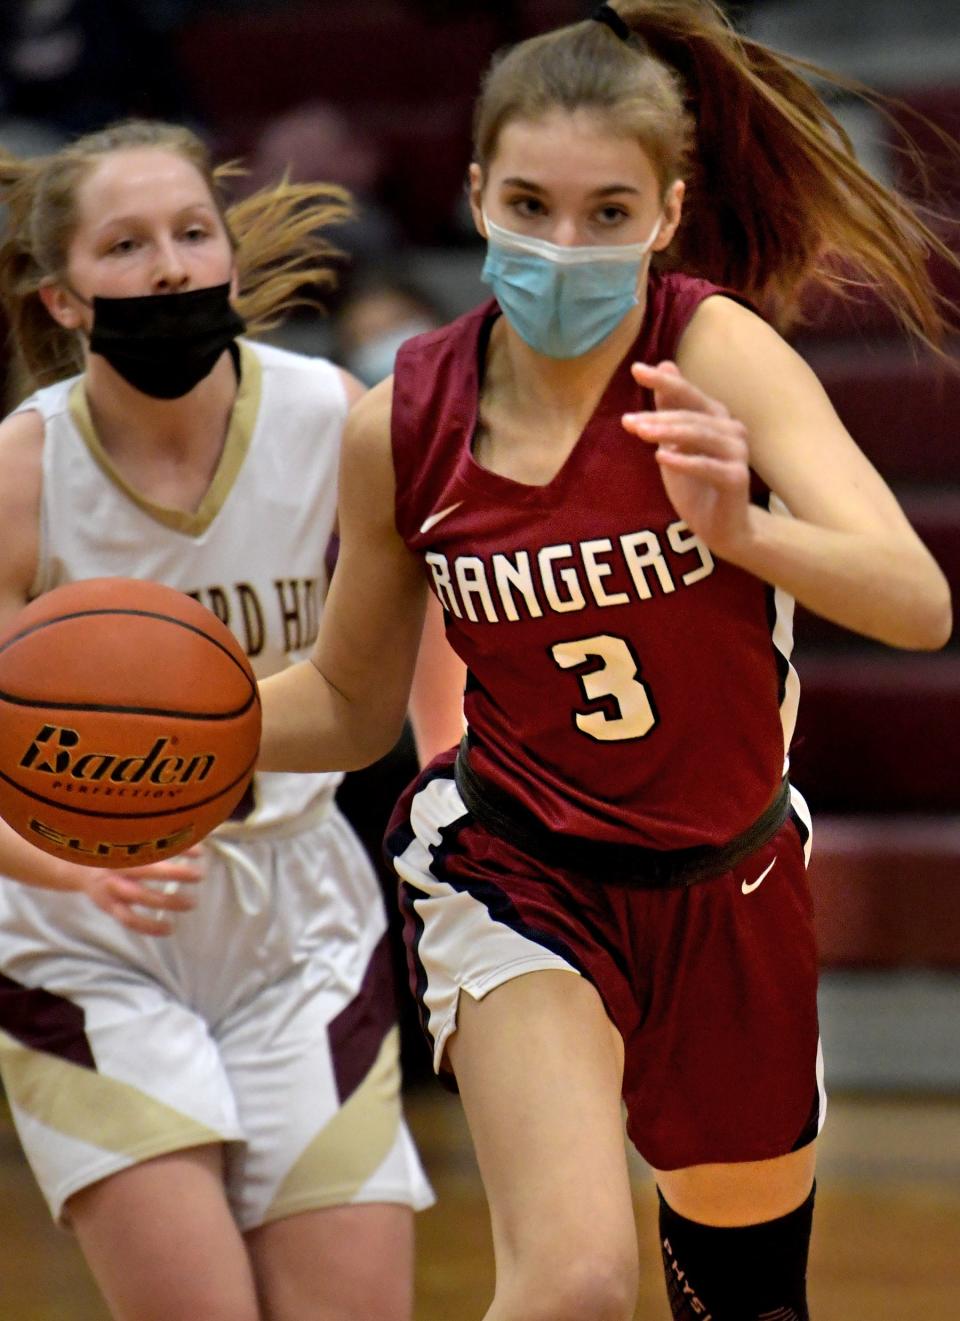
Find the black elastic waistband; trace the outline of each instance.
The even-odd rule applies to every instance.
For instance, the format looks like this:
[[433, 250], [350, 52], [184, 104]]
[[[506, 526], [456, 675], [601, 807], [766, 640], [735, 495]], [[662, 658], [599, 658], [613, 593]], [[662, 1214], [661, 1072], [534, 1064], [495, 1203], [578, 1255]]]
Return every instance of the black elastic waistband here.
[[477, 774], [470, 767], [465, 744], [460, 745], [454, 769], [457, 786], [466, 808], [486, 830], [544, 863], [606, 883], [647, 888], [684, 887], [723, 873], [757, 850], [774, 835], [786, 819], [789, 809], [789, 782], [785, 779], [775, 797], [758, 819], [742, 833], [722, 846], [703, 845], [673, 850], [660, 850], [553, 832], [510, 795]]

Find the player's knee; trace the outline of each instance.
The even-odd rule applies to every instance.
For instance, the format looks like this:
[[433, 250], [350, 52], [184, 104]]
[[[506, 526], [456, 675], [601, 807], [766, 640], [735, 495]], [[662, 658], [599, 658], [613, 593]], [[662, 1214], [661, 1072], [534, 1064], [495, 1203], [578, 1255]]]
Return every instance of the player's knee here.
[[508, 1297], [497, 1300], [508, 1304], [508, 1314], [524, 1321], [631, 1321], [636, 1303], [638, 1269], [635, 1255], [582, 1247], [566, 1259], [552, 1263], [550, 1268], [527, 1275], [522, 1282], [515, 1280], [513, 1289], [508, 1287]]

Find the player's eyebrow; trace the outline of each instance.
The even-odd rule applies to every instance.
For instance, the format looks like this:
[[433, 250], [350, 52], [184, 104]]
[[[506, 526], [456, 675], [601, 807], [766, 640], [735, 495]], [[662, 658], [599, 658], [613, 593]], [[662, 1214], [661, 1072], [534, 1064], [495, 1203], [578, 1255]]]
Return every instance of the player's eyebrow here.
[[[109, 230], [110, 226], [122, 226], [142, 223], [144, 218], [143, 214], [138, 213], [108, 216], [99, 224], [94, 232], [98, 234]], [[207, 201], [199, 199], [195, 202], [191, 202], [180, 208], [171, 218], [174, 223], [180, 222], [189, 216], [202, 211], [209, 215], [215, 214], [215, 208]]]
[[[642, 191], [633, 184], [615, 182], [595, 189], [588, 195], [593, 198], [601, 198], [616, 194], [627, 193], [639, 196]], [[518, 188], [542, 195], [548, 191], [541, 185], [518, 176], [510, 176], [501, 181], [501, 186]]]

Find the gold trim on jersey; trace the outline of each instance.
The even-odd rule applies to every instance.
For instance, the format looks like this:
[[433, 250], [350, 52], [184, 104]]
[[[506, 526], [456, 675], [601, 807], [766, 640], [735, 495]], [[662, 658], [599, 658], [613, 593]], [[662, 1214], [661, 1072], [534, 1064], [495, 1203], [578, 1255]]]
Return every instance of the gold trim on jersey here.
[[249, 449], [259, 411], [262, 386], [262, 371], [259, 359], [249, 344], [239, 341], [240, 359], [240, 381], [224, 445], [215, 473], [196, 511], [190, 512], [157, 504], [143, 496], [122, 476], [105, 450], [94, 425], [82, 377], [71, 387], [68, 403], [70, 415], [91, 455], [108, 479], [146, 514], [169, 529], [191, 536], [198, 536], [207, 530], [225, 503]]
[[48, 1053], [27, 1046], [0, 1029], [0, 1056], [4, 1084], [9, 1100], [24, 1113], [62, 1135], [138, 1161], [183, 1148], [225, 1141], [224, 1136], [132, 1085]]
[[307, 1146], [285, 1177], [260, 1222], [266, 1224], [298, 1212], [349, 1202], [376, 1172], [395, 1144], [401, 1123], [399, 1052], [399, 1030], [393, 1027], [385, 1036], [377, 1057], [363, 1081]]

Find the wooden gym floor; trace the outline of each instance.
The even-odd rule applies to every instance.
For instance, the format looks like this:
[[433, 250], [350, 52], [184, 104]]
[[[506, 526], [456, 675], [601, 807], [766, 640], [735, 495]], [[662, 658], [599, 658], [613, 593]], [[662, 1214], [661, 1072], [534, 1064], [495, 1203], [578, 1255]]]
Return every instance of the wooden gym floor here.
[[[809, 1274], [813, 1321], [922, 1321], [960, 1316], [960, 1100], [834, 1096], [821, 1144], [818, 1205]], [[492, 1288], [492, 1265], [486, 1212], [459, 1102], [429, 1082], [411, 1091], [408, 1115], [439, 1197], [438, 1205], [418, 1219], [417, 1321], [479, 1321]], [[106, 1321], [107, 1317], [72, 1238], [53, 1227], [22, 1157], [7, 1112], [0, 1102], [0, 1321]], [[648, 1171], [635, 1160], [635, 1194], [643, 1275], [637, 1321], [668, 1321], [656, 1241], [655, 1196]]]

